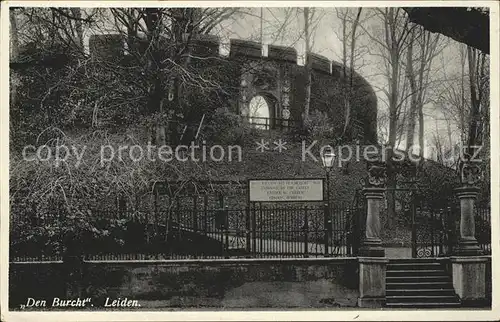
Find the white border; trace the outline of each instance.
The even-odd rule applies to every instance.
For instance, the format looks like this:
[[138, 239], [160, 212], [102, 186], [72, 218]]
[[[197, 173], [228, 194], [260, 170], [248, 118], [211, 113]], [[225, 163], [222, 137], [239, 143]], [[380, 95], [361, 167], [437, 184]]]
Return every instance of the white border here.
[[8, 180], [9, 176], [8, 137], [9, 92], [8, 88], [9, 76], [9, 25], [8, 6], [55, 6], [106, 7], [119, 6], [124, 7], [145, 6], [197, 6], [280, 7], [297, 6], [336, 7], [433, 6], [479, 6], [490, 7], [490, 40], [491, 100], [490, 104], [491, 140], [491, 159], [492, 251], [492, 273], [500, 272], [499, 255], [500, 228], [498, 215], [500, 211], [499, 204], [500, 153], [499, 146], [500, 131], [499, 106], [499, 40], [499, 3], [495, 1], [310, 1], [242, 1], [238, 2], [228, 1], [162, 1], [102, 1], [98, 2], [88, 1], [6, 1], [1, 4], [1, 26], [0, 76], [2, 80], [0, 90], [1, 107], [0, 112], [0, 215], [0, 283], [1, 291], [0, 295], [1, 321], [97, 321], [108, 320], [121, 321], [140, 320], [144, 321], [181, 320], [197, 321], [212, 320], [237, 321], [244, 320], [294, 320], [299, 321], [316, 320], [320, 321], [345, 320], [373, 321], [378, 320], [396, 321], [433, 320], [445, 321], [462, 320], [500, 320], [499, 301], [499, 282], [493, 278], [492, 310], [380, 310], [348, 309], [344, 310], [258, 311], [197, 311], [151, 312], [142, 311], [108, 312], [8, 312], [8, 265], [9, 199]]

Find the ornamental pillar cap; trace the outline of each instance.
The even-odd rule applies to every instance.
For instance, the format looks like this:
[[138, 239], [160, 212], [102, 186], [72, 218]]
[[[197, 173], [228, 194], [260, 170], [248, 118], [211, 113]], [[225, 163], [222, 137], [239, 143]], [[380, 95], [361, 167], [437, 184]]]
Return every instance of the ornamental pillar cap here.
[[457, 195], [457, 197], [461, 199], [464, 198], [476, 198], [480, 191], [480, 190], [478, 187], [474, 186], [462, 186], [464, 187], [457, 188], [454, 190]]
[[365, 187], [362, 189], [362, 193], [367, 197], [376, 198], [383, 198], [383, 194], [385, 193], [385, 188], [375, 187]]

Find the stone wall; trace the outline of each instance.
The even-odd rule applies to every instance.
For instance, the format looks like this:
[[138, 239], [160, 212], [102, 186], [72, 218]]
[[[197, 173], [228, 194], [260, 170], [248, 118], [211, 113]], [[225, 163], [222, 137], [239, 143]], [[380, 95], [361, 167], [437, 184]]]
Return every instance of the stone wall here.
[[[244, 113], [250, 101], [254, 96], [261, 95], [265, 97], [272, 97], [276, 103], [274, 117], [282, 119], [282, 111], [288, 108], [292, 119], [300, 121], [305, 101], [305, 88], [306, 80], [303, 66], [297, 64], [297, 53], [294, 48], [288, 47], [269, 45], [267, 56], [263, 55], [262, 44], [246, 40], [230, 39], [229, 54], [228, 58], [219, 54], [220, 43], [217, 37], [206, 35], [200, 35], [190, 40], [191, 56], [190, 64], [201, 70], [210, 71], [208, 77], [220, 84], [229, 94], [226, 101], [236, 112]], [[311, 111], [316, 109], [328, 114], [340, 136], [345, 120], [345, 109], [341, 98], [343, 93], [342, 82], [344, 78], [344, 70], [342, 65], [323, 56], [316, 54], [310, 54], [307, 58], [312, 60]], [[377, 98], [373, 89], [367, 81], [358, 73], [354, 73], [352, 82], [355, 95], [352, 105], [351, 117], [361, 122], [364, 130], [364, 142], [372, 144], [377, 141]], [[121, 44], [113, 35], [92, 35], [89, 40], [92, 57], [98, 60], [109, 60], [111, 55], [125, 51], [116, 46], [124, 46], [124, 40]], [[272, 81], [261, 86], [255, 85], [254, 79], [271, 75]], [[240, 84], [247, 82], [245, 86]], [[197, 113], [202, 113], [197, 109]]]
[[95, 308], [103, 307], [107, 299], [111, 300], [120, 298], [138, 301], [142, 308], [162, 307], [167, 308], [267, 308], [292, 308], [349, 307], [356, 306], [358, 295], [357, 259], [322, 258], [318, 259], [240, 259], [210, 260], [158, 261], [90, 261], [84, 263], [81, 282], [78, 288], [76, 275], [73, 273], [72, 286], [65, 282], [70, 280], [62, 262], [46, 263], [11, 263], [9, 272], [10, 278], [10, 307], [18, 310], [21, 304], [26, 304], [27, 298], [43, 299], [52, 304], [52, 297], [68, 298], [68, 290], [80, 289], [80, 298], [90, 298]]
[[485, 287], [486, 297], [486, 303], [487, 307], [492, 305], [491, 300], [492, 302], [492, 263], [491, 256], [489, 256], [486, 265], [485, 279], [486, 283]]

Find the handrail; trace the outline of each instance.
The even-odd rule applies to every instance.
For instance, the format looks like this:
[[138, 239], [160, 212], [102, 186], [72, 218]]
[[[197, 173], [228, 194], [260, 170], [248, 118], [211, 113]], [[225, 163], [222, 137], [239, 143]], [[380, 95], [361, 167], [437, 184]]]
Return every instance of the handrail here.
[[[274, 118], [269, 117], [251, 116], [247, 116], [247, 120], [248, 119], [250, 124], [263, 127], [265, 130], [276, 129], [289, 129], [295, 127], [298, 123], [298, 121], [292, 119]], [[260, 121], [265, 121], [263, 122], [258, 122]]]

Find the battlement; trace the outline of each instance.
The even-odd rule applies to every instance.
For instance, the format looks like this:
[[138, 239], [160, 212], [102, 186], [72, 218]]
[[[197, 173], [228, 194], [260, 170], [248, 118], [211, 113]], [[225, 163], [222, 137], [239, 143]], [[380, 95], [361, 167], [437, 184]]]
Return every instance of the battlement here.
[[203, 57], [212, 57], [219, 56], [220, 38], [214, 35], [195, 35], [197, 34], [191, 36], [189, 45], [192, 53], [194, 56]]
[[[285, 62], [290, 63], [297, 64], [297, 53], [296, 49], [292, 47], [273, 45], [268, 45], [267, 56], [263, 56], [263, 44], [253, 41], [237, 39], [230, 39], [229, 54], [229, 59], [236, 59], [240, 60], [249, 59], [265, 59], [269, 61]], [[92, 35], [89, 40], [89, 46], [91, 55], [96, 55], [103, 59], [120, 56], [124, 53], [125, 40], [123, 36], [119, 34], [104, 34], [100, 35]], [[219, 37], [214, 35], [187, 35], [186, 33], [185, 38], [190, 37], [190, 46], [193, 56], [204, 57], [221, 57], [220, 50], [221, 42]], [[323, 56], [315, 53], [310, 53], [306, 59], [312, 59], [312, 67], [313, 71], [329, 74], [339, 78], [342, 65]], [[141, 43], [147, 41], [142, 39], [137, 42]]]
[[328, 73], [329, 74], [331, 73], [331, 69], [332, 61], [330, 60], [326, 57], [318, 54], [312, 53], [308, 55], [307, 54], [306, 62], [307, 64], [307, 61], [311, 60], [312, 69]]
[[282, 60], [287, 62], [296, 63], [297, 61], [297, 52], [295, 48], [291, 47], [280, 46], [274, 45], [269, 45], [268, 48], [268, 59]]
[[333, 61], [332, 64], [331, 72], [333, 76], [337, 77], [341, 77], [342, 73], [343, 75], [342, 69], [343, 71], [343, 65], [340, 63]]
[[239, 39], [230, 39], [230, 51], [229, 53], [231, 58], [238, 57], [262, 58], [262, 44], [257, 42], [241, 40]]
[[219, 45], [220, 41], [220, 39], [219, 37], [215, 35], [205, 34], [194, 34], [192, 35], [191, 36], [191, 40], [193, 41], [210, 44], [211, 43], [218, 45]]

